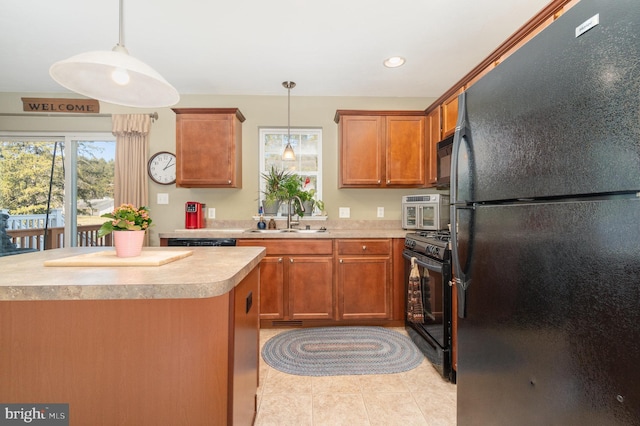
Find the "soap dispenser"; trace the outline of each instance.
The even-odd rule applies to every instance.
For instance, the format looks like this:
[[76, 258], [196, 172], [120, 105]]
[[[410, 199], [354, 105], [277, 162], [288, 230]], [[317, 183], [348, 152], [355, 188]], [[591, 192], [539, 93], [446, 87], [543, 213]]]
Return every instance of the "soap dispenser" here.
[[257, 225], [258, 229], [266, 229], [266, 223], [263, 217], [261, 216]]
[[257, 224], [257, 228], [260, 229], [266, 229], [267, 226], [263, 216], [263, 208], [261, 205], [259, 208], [259, 213], [260, 217], [258, 222]]

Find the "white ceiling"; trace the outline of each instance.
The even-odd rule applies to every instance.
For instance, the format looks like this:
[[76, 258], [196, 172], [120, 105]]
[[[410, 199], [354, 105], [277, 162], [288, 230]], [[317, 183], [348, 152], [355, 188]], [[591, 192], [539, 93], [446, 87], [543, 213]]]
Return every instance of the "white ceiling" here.
[[[547, 4], [549, 0], [283, 0], [124, 0], [124, 43], [130, 54], [154, 68], [182, 94], [261, 95], [285, 95], [282, 81], [291, 80], [298, 83], [291, 96], [327, 96], [439, 97]], [[0, 92], [36, 92], [67, 93], [47, 73], [52, 63], [86, 51], [112, 49], [119, 40], [119, 0], [0, 0]], [[399, 69], [384, 68], [382, 61], [390, 55], [406, 56], [407, 63]]]

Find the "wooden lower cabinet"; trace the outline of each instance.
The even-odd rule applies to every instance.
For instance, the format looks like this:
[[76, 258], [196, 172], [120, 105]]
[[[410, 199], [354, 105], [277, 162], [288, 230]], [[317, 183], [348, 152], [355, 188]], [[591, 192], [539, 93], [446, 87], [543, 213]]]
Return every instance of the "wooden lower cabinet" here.
[[333, 276], [333, 256], [289, 256], [285, 262], [286, 276], [284, 284], [287, 289], [288, 301], [288, 318], [295, 320], [329, 320], [334, 318]]
[[359, 240], [336, 240], [337, 255], [338, 316], [340, 320], [359, 319], [391, 319], [392, 309], [392, 293], [391, 258], [392, 254], [391, 243], [390, 239], [376, 240], [367, 239]]
[[284, 301], [284, 258], [281, 256], [267, 256], [261, 260], [260, 266], [261, 279], [260, 290], [260, 320], [282, 320], [285, 318]]
[[360, 239], [237, 239], [238, 246], [261, 246], [266, 248], [267, 254], [260, 263], [260, 327], [265, 328], [287, 326], [328, 326], [337, 324], [399, 326], [404, 325], [404, 262], [402, 258], [403, 238]]
[[331, 239], [314, 240], [278, 239], [240, 239], [236, 242], [240, 246], [261, 246], [266, 248], [267, 254], [260, 264], [261, 279], [260, 290], [260, 317], [261, 327], [289, 325], [302, 325], [302, 320], [334, 320], [333, 249]]

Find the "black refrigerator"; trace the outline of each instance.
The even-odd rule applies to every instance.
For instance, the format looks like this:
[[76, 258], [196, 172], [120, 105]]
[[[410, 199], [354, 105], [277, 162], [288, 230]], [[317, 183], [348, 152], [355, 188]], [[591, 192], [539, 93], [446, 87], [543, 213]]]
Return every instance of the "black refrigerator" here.
[[458, 304], [457, 425], [640, 425], [640, 2], [636, 0], [582, 0], [461, 95], [452, 157], [451, 201], [452, 249]]

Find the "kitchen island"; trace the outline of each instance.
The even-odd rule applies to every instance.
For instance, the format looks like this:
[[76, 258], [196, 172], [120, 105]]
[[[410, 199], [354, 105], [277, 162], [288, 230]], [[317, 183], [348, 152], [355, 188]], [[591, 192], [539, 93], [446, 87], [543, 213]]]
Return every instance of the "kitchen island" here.
[[191, 251], [191, 255], [160, 266], [44, 267], [46, 261], [106, 250], [100, 247], [60, 249], [0, 258], [2, 277], [0, 287], [0, 402], [25, 404], [44, 403], [69, 403], [70, 425], [158, 425], [251, 424], [255, 415], [258, 357], [259, 264], [265, 253], [264, 247], [172, 248], [145, 248], [144, 251]]

